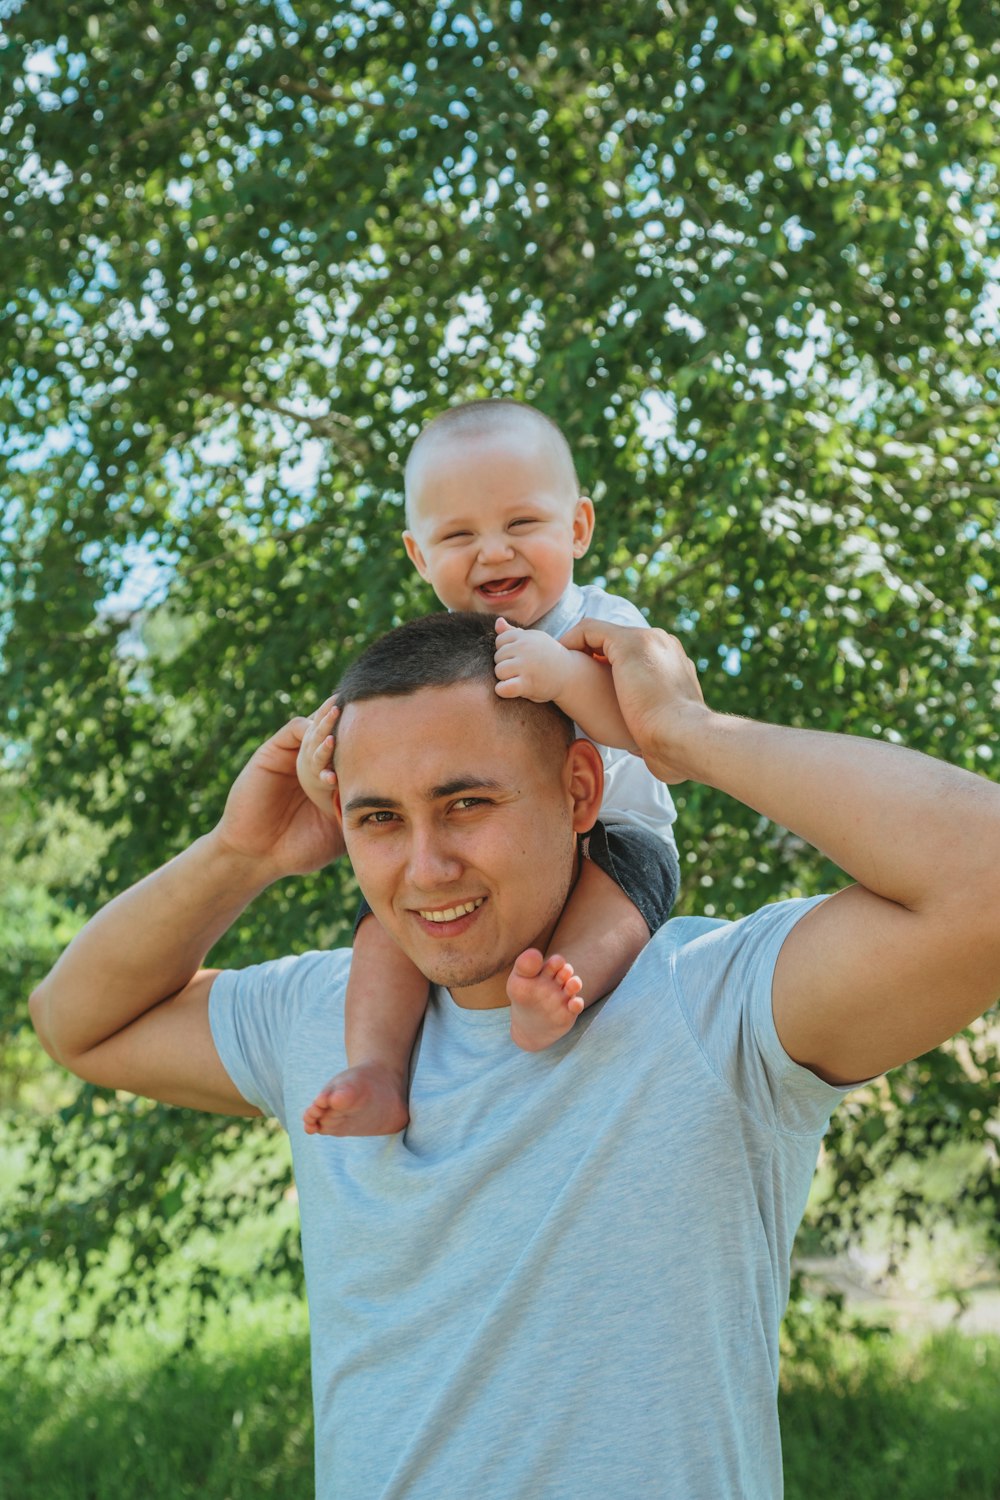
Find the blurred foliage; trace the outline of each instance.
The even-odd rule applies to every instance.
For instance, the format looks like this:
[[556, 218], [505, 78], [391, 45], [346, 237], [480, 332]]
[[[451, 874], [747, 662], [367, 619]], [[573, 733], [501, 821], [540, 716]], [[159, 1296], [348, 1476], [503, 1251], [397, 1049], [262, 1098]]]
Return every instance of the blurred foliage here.
[[[294, 710], [322, 699], [364, 640], [433, 602], [400, 550], [402, 460], [421, 423], [448, 403], [488, 393], [532, 399], [563, 425], [598, 509], [597, 539], [578, 576], [602, 578], [684, 638], [718, 709], [902, 741], [991, 776], [997, 690], [997, 196], [1000, 39], [995, 8], [978, 0], [807, 3], [507, 4], [120, 3], [35, 0], [8, 19], [0, 44], [3, 143], [0, 439], [7, 469], [0, 519], [1, 728], [34, 818], [51, 799], [84, 816], [106, 843], [85, 877], [50, 871], [43, 900], [89, 910], [209, 826], [245, 753]], [[86, 1256], [165, 1217], [175, 1159], [191, 1164], [227, 1137], [217, 1123], [84, 1094], [52, 1134], [8, 1230], [14, 1273], [33, 1260], [25, 1237], [43, 1202], [51, 1231], [37, 1255]], [[982, 1027], [971, 1043], [921, 1060], [839, 1112], [830, 1143], [837, 1177], [824, 1213], [830, 1233], [850, 1224], [860, 1186], [899, 1154], [928, 1152], [957, 1133], [983, 1140], [983, 1175], [964, 1191], [997, 1222], [997, 1044]], [[693, 786], [680, 794], [686, 909], [732, 916], [776, 897], [828, 888], [842, 877], [816, 854], [713, 792]], [[233, 927], [215, 959], [239, 962], [338, 940], [350, 906], [349, 877], [333, 871], [272, 889]], [[65, 1140], [113, 1148], [130, 1142], [99, 1201], [64, 1199]]]
[[24, 791], [24, 775], [11, 768], [0, 772], [0, 1114], [27, 1099], [40, 1104], [39, 1088], [49, 1071], [27, 1017], [24, 998], [35, 981], [51, 966], [85, 918], [71, 902], [52, 893], [56, 887], [65, 892], [82, 882], [102, 853], [107, 836], [70, 807], [56, 803], [40, 807], [32, 817]]

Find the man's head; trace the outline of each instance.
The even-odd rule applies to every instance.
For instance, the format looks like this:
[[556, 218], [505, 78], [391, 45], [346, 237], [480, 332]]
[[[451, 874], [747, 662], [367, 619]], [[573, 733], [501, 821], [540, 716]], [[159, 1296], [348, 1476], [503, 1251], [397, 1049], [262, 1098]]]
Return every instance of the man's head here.
[[502, 399], [473, 402], [446, 410], [422, 431], [410, 452], [405, 471], [407, 529], [403, 536], [408, 556], [444, 605], [454, 610], [501, 613], [518, 624], [531, 625], [554, 607], [571, 580], [574, 560], [586, 552], [593, 532], [594, 514], [591, 499], [581, 495], [569, 445], [557, 425], [529, 404]]
[[338, 798], [348, 850], [360, 885], [380, 922], [430, 979], [453, 988], [464, 1005], [505, 1005], [504, 981], [515, 957], [527, 947], [547, 945], [576, 872], [576, 835], [590, 827], [598, 814], [604, 781], [600, 757], [589, 741], [574, 739], [571, 722], [553, 705], [501, 699], [494, 690], [492, 621], [478, 615], [437, 615], [410, 622], [375, 642], [347, 671], [337, 691], [342, 713], [337, 728]]

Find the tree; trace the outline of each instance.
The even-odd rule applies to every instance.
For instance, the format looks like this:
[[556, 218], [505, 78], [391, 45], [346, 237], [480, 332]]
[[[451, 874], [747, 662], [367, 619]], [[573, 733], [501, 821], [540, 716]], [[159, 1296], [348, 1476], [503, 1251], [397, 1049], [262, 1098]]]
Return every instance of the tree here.
[[[975, 2], [723, 4], [710, 13], [679, 0], [634, 5], [368, 4], [59, 4], [39, 0], [10, 19], [2, 41], [5, 247], [0, 418], [10, 474], [3, 523], [6, 735], [32, 750], [31, 789], [85, 810], [108, 833], [108, 856], [76, 900], [93, 905], [208, 827], [242, 756], [294, 708], [318, 702], [365, 639], [434, 602], [406, 567], [399, 544], [402, 460], [422, 421], [451, 401], [491, 393], [528, 397], [562, 423], [598, 507], [597, 541], [579, 576], [604, 578], [686, 639], [717, 708], [898, 739], [990, 775], [999, 629], [995, 602], [997, 365], [993, 341], [1000, 46], [990, 9]], [[837, 1117], [830, 1217], [850, 1219], [858, 1184], [897, 1154], [996, 1131], [996, 1049], [985, 1031], [968, 1046], [922, 1060]], [[730, 916], [780, 895], [824, 889], [842, 877], [809, 850], [702, 787], [680, 796], [686, 908]], [[328, 941], [344, 930], [350, 883], [339, 871], [264, 897], [217, 950], [222, 963]], [[181, 1117], [159, 1110], [142, 1121], [152, 1156]], [[967, 1192], [996, 1209], [1000, 1181], [989, 1164]], [[109, 1236], [154, 1189], [142, 1182], [109, 1219]], [[210, 1149], [213, 1131], [185, 1121], [190, 1158]]]

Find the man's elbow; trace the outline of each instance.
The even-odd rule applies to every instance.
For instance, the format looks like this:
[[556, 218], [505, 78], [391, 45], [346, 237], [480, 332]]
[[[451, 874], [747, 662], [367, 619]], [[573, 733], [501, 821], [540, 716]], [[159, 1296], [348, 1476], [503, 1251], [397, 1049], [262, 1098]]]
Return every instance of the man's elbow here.
[[28, 1006], [29, 1018], [41, 1046], [54, 1061], [72, 1070], [72, 1063], [62, 1054], [53, 1037], [50, 1029], [48, 1000], [44, 981], [29, 995]]

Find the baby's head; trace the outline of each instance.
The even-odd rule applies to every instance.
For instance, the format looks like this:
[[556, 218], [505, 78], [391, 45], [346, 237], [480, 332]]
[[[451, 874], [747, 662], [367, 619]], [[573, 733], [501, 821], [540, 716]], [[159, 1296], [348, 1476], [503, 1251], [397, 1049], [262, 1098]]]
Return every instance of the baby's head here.
[[407, 555], [448, 609], [500, 615], [521, 626], [531, 626], [554, 607], [572, 579], [573, 562], [588, 550], [595, 516], [591, 499], [581, 496], [570, 450], [558, 427], [529, 404], [493, 398], [448, 409], [422, 430], [409, 455], [405, 475], [407, 529], [403, 534]]

